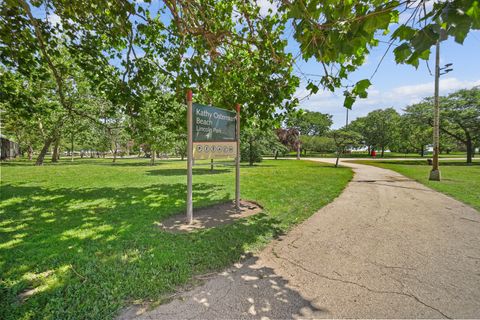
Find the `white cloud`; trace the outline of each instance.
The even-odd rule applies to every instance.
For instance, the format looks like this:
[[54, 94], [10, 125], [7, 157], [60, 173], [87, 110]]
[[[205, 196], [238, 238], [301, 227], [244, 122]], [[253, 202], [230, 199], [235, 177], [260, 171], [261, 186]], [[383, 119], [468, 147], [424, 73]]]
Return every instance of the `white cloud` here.
[[[402, 12], [399, 17], [399, 24], [403, 24], [409, 21], [409, 24], [413, 22], [415, 18], [416, 23], [417, 22], [420, 14], [420, 18], [424, 16], [424, 12], [423, 5], [425, 6], [425, 10], [428, 14], [433, 8], [434, 3], [438, 2], [438, 0], [417, 0], [415, 1], [407, 2], [409, 9], [408, 9], [403, 12], [401, 11], [405, 8], [404, 6], [400, 7], [400, 12]], [[414, 10], [420, 5], [421, 5], [420, 12]], [[412, 13], [413, 14], [417, 15], [414, 17], [412, 17]]]
[[54, 26], [57, 25], [57, 24], [61, 26], [61, 17], [54, 13], [53, 14], [49, 14], [46, 16], [46, 20], [52, 25]]
[[[349, 116], [351, 120], [364, 115], [373, 110], [389, 107], [393, 107], [400, 112], [407, 105], [419, 102], [424, 98], [429, 96], [433, 96], [434, 90], [434, 81], [412, 85], [399, 86], [387, 91], [380, 91], [374, 85], [368, 90], [369, 94], [367, 99], [359, 99], [354, 105]], [[345, 122], [345, 109], [343, 106], [343, 93], [339, 91], [334, 93], [326, 91], [322, 91], [301, 102], [300, 108], [332, 114], [335, 128], [343, 126]], [[440, 79], [440, 94], [445, 95], [464, 88], [471, 88], [475, 86], [480, 86], [480, 79], [472, 81], [466, 80], [462, 80], [453, 77]], [[296, 91], [296, 96], [300, 98], [307, 95], [307, 91], [303, 88]]]
[[276, 13], [278, 9], [277, 5], [275, 4], [273, 0], [257, 0], [257, 4], [260, 8], [260, 13], [262, 16], [266, 16], [269, 15], [269, 9], [273, 10], [272, 11], [272, 13]]
[[[434, 87], [434, 82], [432, 82], [414, 85], [401, 86], [393, 89], [391, 92], [389, 92], [387, 97], [390, 97], [396, 100], [401, 100], [405, 98], [415, 99], [418, 98], [422, 98], [426, 96], [432, 96]], [[463, 81], [456, 78], [446, 78], [440, 80], [439, 86], [442, 94], [449, 93], [453, 91], [465, 88], [468, 88], [480, 85], [480, 80], [474, 81]]]

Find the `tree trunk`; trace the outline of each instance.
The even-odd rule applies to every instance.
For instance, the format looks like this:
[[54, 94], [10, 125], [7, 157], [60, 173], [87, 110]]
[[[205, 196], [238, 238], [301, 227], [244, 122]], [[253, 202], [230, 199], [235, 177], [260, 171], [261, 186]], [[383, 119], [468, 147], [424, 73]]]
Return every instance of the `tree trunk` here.
[[183, 161], [185, 156], [183, 155], [185, 154], [181, 154], [181, 160]]
[[297, 149], [296, 152], [297, 150], [296, 159], [299, 160], [300, 160], [300, 144], [297, 145]]
[[340, 155], [340, 153], [341, 152], [337, 151], [337, 156], [336, 160], [335, 167], [338, 167]]
[[155, 161], [156, 153], [154, 150], [151, 150], [151, 164], [152, 166], [155, 165]]
[[384, 153], [385, 149], [383, 145], [382, 148], [381, 155], [382, 159], [384, 157]]
[[71, 160], [73, 163], [74, 159], [74, 135], [72, 132], [71, 139]]
[[421, 152], [420, 150], [421, 157], [424, 157], [424, 147], [422, 144], [421, 148]]
[[60, 138], [56, 138], [58, 139], [55, 139], [53, 150], [51, 161], [55, 163], [58, 162], [59, 154], [58, 156], [59, 142]]
[[35, 165], [39, 166], [43, 164], [45, 156], [48, 150], [49, 149], [53, 139], [51, 138], [50, 138], [46, 140], [42, 149], [38, 157], [37, 158]]
[[28, 150], [27, 152], [28, 156], [28, 160], [32, 161], [30, 160], [32, 160], [33, 150], [33, 149], [31, 145], [29, 145], [27, 150]]
[[249, 165], [252, 166], [253, 166], [254, 162], [253, 149], [253, 142], [250, 138], [249, 143]]
[[278, 157], [278, 151], [275, 151], [275, 156], [274, 157], [276, 161]]
[[473, 146], [472, 139], [471, 140], [470, 136], [467, 136], [466, 144], [467, 154], [467, 164], [471, 165], [472, 163], [473, 150]]
[[116, 161], [117, 153], [117, 149], [115, 145], [115, 147], [113, 161], [111, 162], [115, 163]]

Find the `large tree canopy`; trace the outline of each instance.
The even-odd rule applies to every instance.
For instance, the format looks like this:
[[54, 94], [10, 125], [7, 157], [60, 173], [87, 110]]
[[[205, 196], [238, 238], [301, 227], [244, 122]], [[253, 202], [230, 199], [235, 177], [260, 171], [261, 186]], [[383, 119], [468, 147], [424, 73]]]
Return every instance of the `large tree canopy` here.
[[[197, 91], [199, 100], [224, 106], [242, 103], [245, 114], [256, 114], [262, 117], [268, 117], [280, 106], [292, 108], [288, 103], [299, 80], [291, 74], [292, 56], [285, 52], [286, 41], [282, 39], [286, 19], [278, 13], [266, 17], [260, 16], [260, 9], [255, 2], [233, 1], [167, 1], [150, 5], [150, 1], [132, 2], [123, 0], [111, 2], [74, 2], [65, 0], [47, 1], [8, 0], [1, 4], [0, 34], [1, 38], [0, 61], [7, 67], [28, 77], [34, 68], [54, 77], [60, 102], [66, 108], [72, 107], [64, 88], [70, 68], [61, 60], [65, 49], [79, 67], [87, 74], [93, 85], [105, 91], [114, 104], [129, 109], [134, 109], [143, 103], [144, 95], [153, 90], [158, 77], [169, 79], [178, 100], [183, 100], [185, 88], [192, 88]], [[58, 22], [51, 22], [51, 16], [57, 17]]]
[[[92, 122], [100, 120], [97, 114], [91, 114], [80, 108], [71, 90], [76, 88], [78, 83], [86, 79], [91, 91], [109, 101], [111, 117], [116, 117], [119, 110], [129, 116], [137, 117], [139, 112], [149, 110], [148, 105], [166, 112], [174, 112], [180, 116], [173, 104], [155, 104], [155, 94], [160, 86], [178, 102], [183, 102], [186, 88], [193, 88], [196, 101], [232, 109], [235, 103], [242, 104], [242, 121], [247, 125], [249, 118], [272, 119], [277, 111], [290, 111], [296, 105], [292, 97], [299, 80], [292, 73], [292, 56], [285, 51], [287, 42], [282, 38], [287, 18], [280, 14], [261, 16], [259, 7], [255, 2], [233, 1], [166, 1], [159, 3], [128, 1], [100, 2], [56, 0], [7, 0], [0, 3], [0, 63], [3, 75], [17, 79], [19, 83], [31, 83], [34, 88], [39, 81], [53, 84], [48, 99], [55, 100], [65, 116], [59, 117], [45, 142], [45, 152], [59, 134], [66, 120], [73, 115], [91, 118]], [[18, 107], [31, 108], [38, 101], [27, 95], [18, 93], [16, 97], [1, 95], [2, 103], [10, 103], [15, 100]]]
[[[441, 135], [447, 135], [464, 144], [467, 152], [467, 163], [471, 163], [475, 144], [480, 143], [480, 88], [476, 87], [469, 90], [460, 90], [445, 97], [441, 97], [440, 102], [440, 108], [441, 112], [440, 117], [441, 124], [440, 127]], [[406, 114], [410, 116], [418, 125], [433, 124], [433, 98], [427, 98], [423, 102], [406, 107]]]
[[322, 135], [327, 132], [332, 124], [332, 116], [324, 113], [305, 110], [306, 111], [301, 110], [301, 112], [292, 113], [287, 119], [286, 123], [288, 127], [296, 128], [300, 133], [302, 135]]
[[381, 155], [383, 158], [385, 149], [390, 147], [396, 141], [398, 133], [398, 127], [400, 124], [400, 115], [392, 108], [375, 110], [367, 114], [367, 116], [358, 118], [349, 125], [349, 129], [358, 132], [362, 137], [363, 141], [366, 146], [376, 148], [381, 150]]

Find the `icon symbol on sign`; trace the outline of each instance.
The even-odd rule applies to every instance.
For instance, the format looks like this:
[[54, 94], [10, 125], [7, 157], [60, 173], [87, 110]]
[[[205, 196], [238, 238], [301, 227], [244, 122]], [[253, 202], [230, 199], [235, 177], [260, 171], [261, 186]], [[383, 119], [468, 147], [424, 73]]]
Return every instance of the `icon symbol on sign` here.
[[198, 145], [200, 146], [197, 146], [197, 152], [202, 152], [202, 146]]

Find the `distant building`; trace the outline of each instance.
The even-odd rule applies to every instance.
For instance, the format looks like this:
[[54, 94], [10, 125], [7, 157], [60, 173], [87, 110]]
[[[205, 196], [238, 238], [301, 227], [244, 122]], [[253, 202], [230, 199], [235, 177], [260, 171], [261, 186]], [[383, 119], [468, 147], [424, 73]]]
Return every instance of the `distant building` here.
[[20, 155], [20, 149], [18, 143], [15, 142], [0, 134], [1, 148], [0, 160], [5, 160], [15, 158]]

